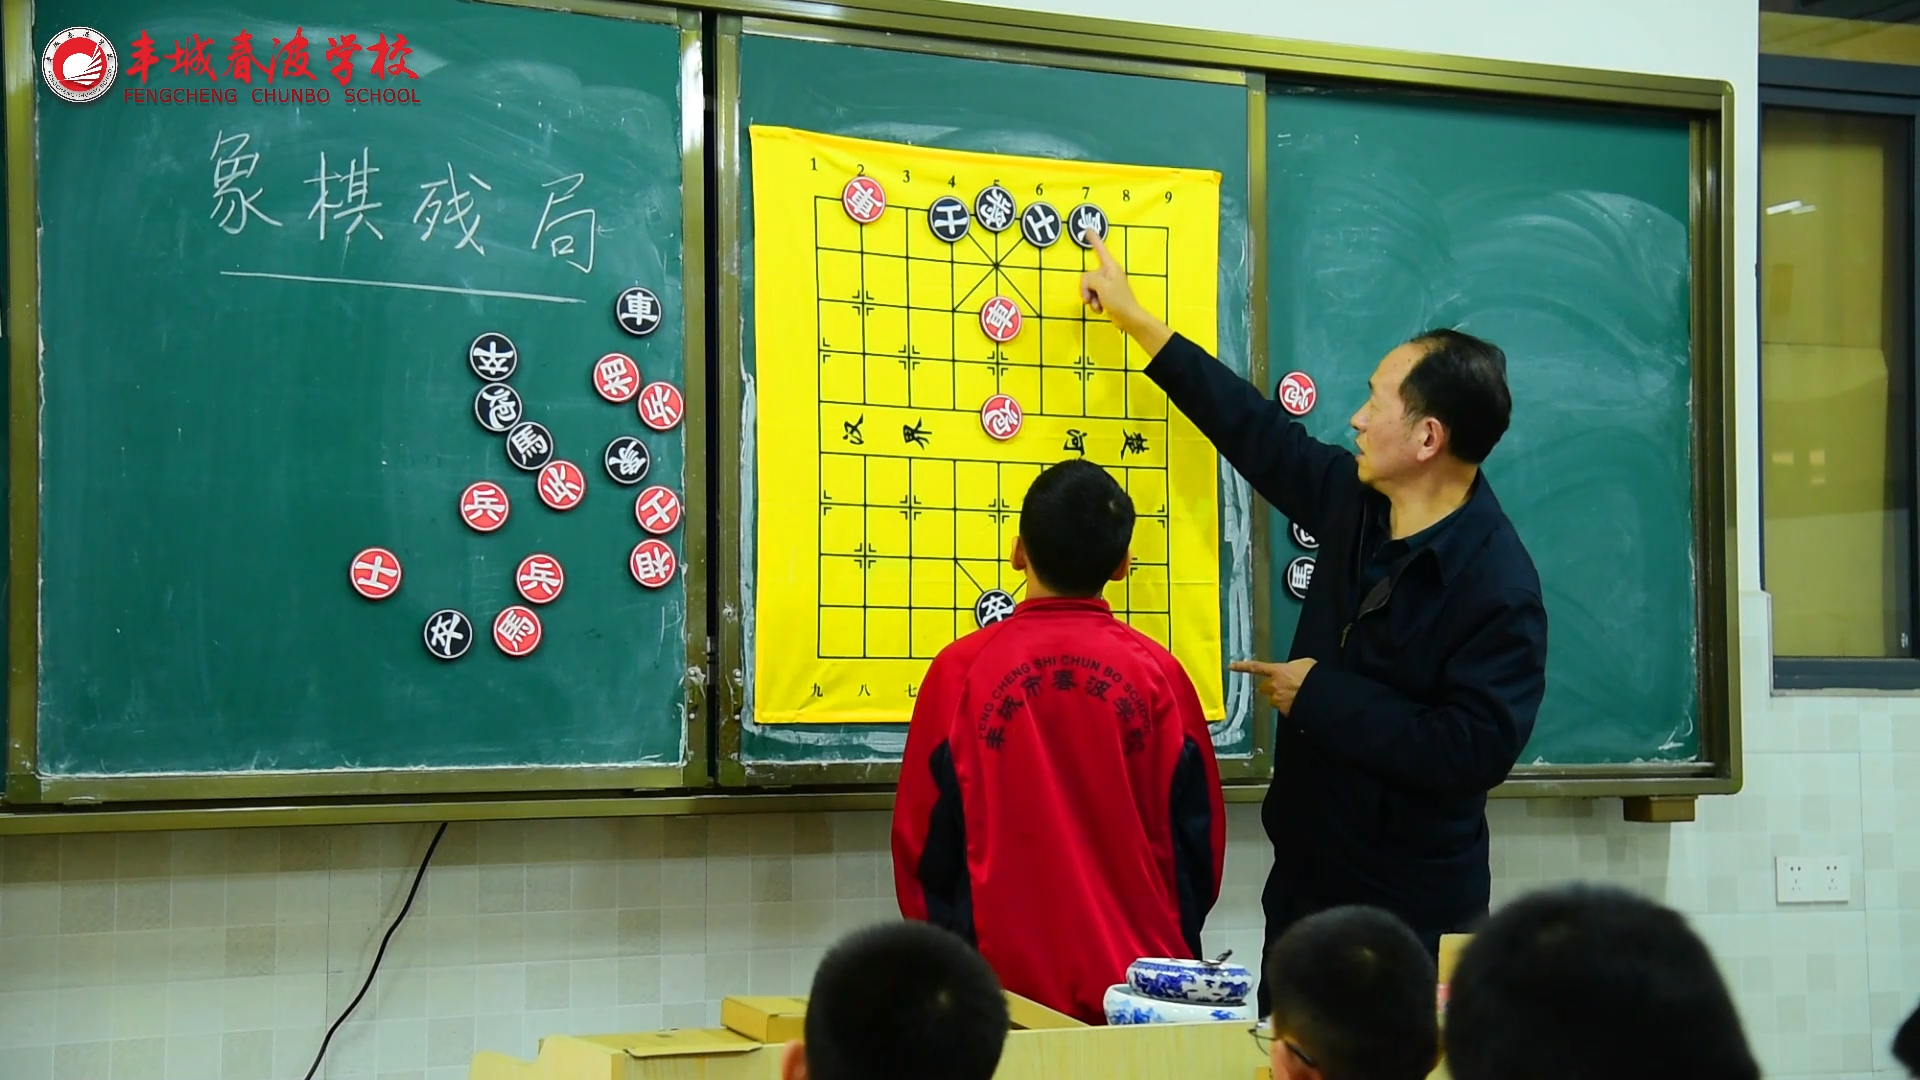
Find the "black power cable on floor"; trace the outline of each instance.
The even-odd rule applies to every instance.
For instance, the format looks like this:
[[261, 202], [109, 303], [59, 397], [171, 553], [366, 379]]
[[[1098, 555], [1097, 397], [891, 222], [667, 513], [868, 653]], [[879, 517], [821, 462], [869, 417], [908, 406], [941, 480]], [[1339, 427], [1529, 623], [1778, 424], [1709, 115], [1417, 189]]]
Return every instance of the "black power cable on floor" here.
[[434, 853], [449, 825], [445, 822], [441, 822], [418, 868], [405, 902], [386, 932], [363, 984], [352, 1001], [328, 1029], [311, 1067], [306, 1074], [305, 1080], [312, 1080], [317, 1074], [332, 1039], [361, 1002], [373, 983], [390, 942], [409, 912], [429, 867]]

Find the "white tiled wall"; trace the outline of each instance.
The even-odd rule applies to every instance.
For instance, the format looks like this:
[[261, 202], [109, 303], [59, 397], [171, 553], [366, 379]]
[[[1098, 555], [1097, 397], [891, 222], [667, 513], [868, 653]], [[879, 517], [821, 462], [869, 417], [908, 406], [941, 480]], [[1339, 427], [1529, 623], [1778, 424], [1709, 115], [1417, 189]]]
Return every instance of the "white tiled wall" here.
[[[847, 929], [895, 916], [884, 813], [468, 824], [450, 826], [412, 914], [395, 937], [374, 990], [334, 1041], [323, 1076], [339, 1080], [456, 1080], [481, 1047], [530, 1056], [540, 1035], [712, 1024], [724, 994], [804, 992], [822, 950]], [[0, 839], [0, 1078], [7, 1080], [300, 1080], [329, 1024], [356, 991], [433, 831], [428, 825]], [[1723, 962], [1770, 1078], [1895, 1076], [1885, 1048], [1899, 1019], [1920, 1000], [1920, 701], [1909, 699], [1776, 698], [1747, 722], [1749, 786], [1739, 797], [1702, 800], [1698, 823], [1663, 827], [1622, 822], [1617, 802], [1494, 804], [1496, 903], [1538, 883], [1572, 878], [1611, 879], [1687, 910]], [[1268, 860], [1255, 806], [1232, 807], [1225, 889], [1209, 925], [1207, 947], [1258, 957], [1259, 889]], [[1856, 871], [1852, 903], [1806, 908], [1775, 905], [1771, 859], [1777, 854], [1848, 855]]]

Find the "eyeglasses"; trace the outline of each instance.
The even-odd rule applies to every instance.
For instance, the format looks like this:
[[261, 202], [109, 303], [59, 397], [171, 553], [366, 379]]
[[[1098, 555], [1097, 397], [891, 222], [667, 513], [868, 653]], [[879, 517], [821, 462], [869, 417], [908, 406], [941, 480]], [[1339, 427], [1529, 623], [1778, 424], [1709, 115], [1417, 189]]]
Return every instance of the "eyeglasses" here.
[[1272, 1044], [1277, 1041], [1308, 1068], [1317, 1068], [1317, 1062], [1291, 1041], [1279, 1039], [1267, 1032], [1261, 1024], [1256, 1023], [1249, 1030], [1263, 1056], [1270, 1056]]

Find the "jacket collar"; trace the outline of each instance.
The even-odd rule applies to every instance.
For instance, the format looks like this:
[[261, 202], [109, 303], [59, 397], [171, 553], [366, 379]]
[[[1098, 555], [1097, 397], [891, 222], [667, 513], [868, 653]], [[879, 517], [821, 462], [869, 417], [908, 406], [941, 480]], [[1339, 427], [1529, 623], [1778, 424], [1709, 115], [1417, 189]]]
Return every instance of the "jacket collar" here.
[[[1505, 516], [1483, 470], [1477, 470], [1467, 501], [1453, 513], [1436, 535], [1412, 557], [1417, 560], [1424, 553], [1431, 553], [1442, 585], [1451, 582], [1464, 568]], [[1369, 489], [1371, 509], [1384, 522], [1390, 520], [1390, 504], [1384, 495]]]
[[1030, 597], [1022, 600], [1015, 609], [1015, 615], [1031, 612], [1047, 612], [1088, 611], [1111, 615], [1112, 611], [1111, 607], [1103, 597], [1075, 598], [1050, 596], [1050, 597]]

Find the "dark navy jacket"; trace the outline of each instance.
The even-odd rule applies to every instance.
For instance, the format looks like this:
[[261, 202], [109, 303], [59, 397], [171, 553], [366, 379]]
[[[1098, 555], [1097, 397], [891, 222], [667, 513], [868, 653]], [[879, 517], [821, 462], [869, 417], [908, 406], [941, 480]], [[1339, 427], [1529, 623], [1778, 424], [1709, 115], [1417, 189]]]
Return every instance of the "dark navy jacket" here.
[[1360, 483], [1351, 452], [1316, 441], [1274, 401], [1191, 342], [1176, 335], [1145, 371], [1263, 499], [1319, 540], [1315, 568], [1288, 659], [1315, 658], [1289, 716], [1280, 718], [1274, 779], [1263, 806], [1263, 821], [1276, 853], [1266, 898], [1269, 940], [1284, 930], [1275, 914], [1361, 902], [1389, 909], [1422, 933], [1454, 928], [1488, 909], [1490, 891], [1485, 798], [1508, 774], [1528, 740], [1544, 693], [1548, 624], [1536, 569], [1482, 473], [1464, 505], [1435, 536], [1393, 565], [1386, 579], [1362, 596], [1362, 524], [1387, 512], [1386, 498]]

